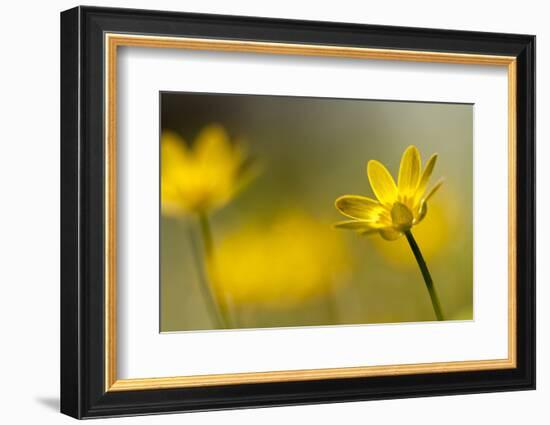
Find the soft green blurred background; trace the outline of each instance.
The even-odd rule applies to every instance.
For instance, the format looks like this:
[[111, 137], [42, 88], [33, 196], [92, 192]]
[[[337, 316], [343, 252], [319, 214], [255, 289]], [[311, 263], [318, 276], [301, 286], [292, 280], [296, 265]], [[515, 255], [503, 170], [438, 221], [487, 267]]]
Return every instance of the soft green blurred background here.
[[[335, 198], [345, 194], [358, 194], [373, 197], [365, 170], [368, 159], [376, 159], [385, 164], [396, 180], [401, 154], [412, 143], [421, 151], [423, 165], [433, 152], [440, 154], [430, 184], [445, 176], [445, 183], [431, 200], [426, 218], [412, 230], [429, 266], [447, 320], [471, 320], [473, 313], [473, 240], [472, 236], [473, 152], [472, 147], [473, 105], [389, 101], [179, 93], [161, 93], [161, 129], [177, 131], [190, 145], [203, 126], [213, 123], [222, 124], [233, 140], [244, 140], [248, 151], [260, 165], [260, 173], [236, 198], [211, 216], [215, 255], [222, 286], [227, 285], [234, 327], [248, 328], [430, 321], [434, 319], [432, 306], [422, 277], [405, 238], [390, 243], [377, 235], [361, 237], [353, 232], [333, 229], [332, 224], [344, 218], [334, 207]], [[162, 216], [161, 224], [161, 331], [205, 330], [215, 327], [199, 290], [200, 279], [204, 277], [201, 243], [196, 217], [171, 218]]]

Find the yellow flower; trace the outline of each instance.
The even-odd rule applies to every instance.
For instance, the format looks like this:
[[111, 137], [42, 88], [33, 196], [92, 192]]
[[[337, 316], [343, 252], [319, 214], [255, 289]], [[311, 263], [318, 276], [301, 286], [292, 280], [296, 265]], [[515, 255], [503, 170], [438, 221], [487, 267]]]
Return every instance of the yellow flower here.
[[167, 215], [180, 215], [187, 212], [201, 214], [221, 207], [231, 200], [234, 195], [250, 180], [250, 168], [246, 156], [241, 147], [231, 143], [225, 130], [220, 125], [208, 125], [201, 131], [191, 147], [176, 133], [169, 131], [163, 131], [161, 138], [161, 203], [163, 213]]
[[[449, 256], [450, 250], [454, 249], [454, 245], [448, 242], [453, 239], [456, 232], [460, 232], [460, 226], [457, 226], [461, 219], [456, 215], [456, 210], [452, 205], [452, 198], [448, 195], [446, 199], [442, 199], [443, 197], [430, 201], [430, 210], [423, 221], [417, 226], [415, 226], [415, 239], [422, 248], [422, 252], [426, 260], [430, 263], [444, 257]], [[401, 238], [393, 243], [389, 244], [381, 238], [377, 238], [374, 242], [375, 246], [387, 262], [394, 266], [402, 269], [415, 268], [417, 265], [414, 257], [410, 255], [410, 248], [405, 238]]]
[[354, 230], [361, 234], [379, 233], [385, 240], [395, 240], [420, 222], [426, 215], [428, 207], [427, 203], [443, 182], [441, 180], [428, 191], [426, 189], [437, 159], [437, 154], [432, 155], [422, 172], [420, 155], [418, 149], [411, 145], [405, 151], [401, 160], [397, 185], [385, 166], [376, 160], [370, 160], [367, 165], [367, 173], [371, 187], [377, 200], [362, 196], [354, 195], [345, 195], [337, 199], [335, 203], [336, 208], [344, 215], [352, 219], [337, 223], [335, 227]]
[[350, 260], [344, 241], [324, 223], [302, 212], [290, 211], [281, 214], [266, 225], [248, 225], [227, 235], [217, 247], [214, 266], [217, 279], [218, 288], [231, 305], [246, 305], [265, 308], [278, 309], [291, 308], [311, 298], [329, 293], [334, 288], [344, 283]]

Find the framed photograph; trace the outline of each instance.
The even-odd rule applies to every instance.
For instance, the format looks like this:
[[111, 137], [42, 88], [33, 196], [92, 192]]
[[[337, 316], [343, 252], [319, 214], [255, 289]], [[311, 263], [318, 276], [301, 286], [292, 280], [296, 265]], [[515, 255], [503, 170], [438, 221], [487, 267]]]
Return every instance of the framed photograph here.
[[61, 13], [61, 258], [61, 412], [79, 418], [535, 389], [535, 36], [86, 7], [78, 7]]

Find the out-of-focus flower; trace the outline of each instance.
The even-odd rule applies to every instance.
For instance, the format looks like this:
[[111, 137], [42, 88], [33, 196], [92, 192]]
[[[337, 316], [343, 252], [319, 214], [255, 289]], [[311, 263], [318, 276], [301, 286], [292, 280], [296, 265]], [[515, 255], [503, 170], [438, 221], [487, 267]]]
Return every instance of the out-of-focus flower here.
[[162, 212], [167, 215], [173, 215], [177, 216], [186, 213], [203, 214], [221, 207], [231, 200], [236, 193], [250, 180], [253, 174], [251, 164], [241, 146], [231, 142], [224, 128], [219, 125], [211, 124], [202, 129], [192, 145], [188, 146], [179, 135], [171, 131], [163, 131], [161, 138], [161, 196]]
[[333, 232], [326, 224], [302, 212], [287, 212], [277, 218], [267, 226], [246, 227], [227, 235], [217, 247], [215, 265], [218, 286], [228, 301], [234, 305], [251, 305], [279, 309], [289, 308], [313, 297], [325, 294], [344, 282], [349, 263], [349, 256], [344, 243], [337, 233]]
[[411, 145], [405, 151], [401, 160], [397, 185], [387, 168], [377, 160], [370, 160], [367, 165], [367, 172], [370, 184], [377, 200], [363, 196], [353, 195], [345, 195], [338, 198], [335, 203], [336, 208], [344, 215], [352, 219], [337, 223], [335, 227], [354, 230], [361, 234], [379, 233], [385, 240], [395, 240], [423, 220], [427, 213], [428, 201], [442, 184], [441, 180], [427, 192], [428, 181], [433, 171], [438, 154], [431, 155], [423, 171], [421, 169], [421, 161], [418, 149]]

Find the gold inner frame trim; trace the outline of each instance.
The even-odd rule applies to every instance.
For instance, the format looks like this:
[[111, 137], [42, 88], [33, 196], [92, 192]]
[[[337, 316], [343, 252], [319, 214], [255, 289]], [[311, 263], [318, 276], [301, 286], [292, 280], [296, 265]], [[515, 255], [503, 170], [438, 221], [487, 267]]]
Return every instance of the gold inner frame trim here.
[[[104, 41], [105, 45], [105, 212], [105, 371], [105, 391], [123, 391], [242, 384], [399, 375], [504, 369], [515, 368], [517, 363], [516, 350], [516, 178], [516, 57], [487, 55], [331, 46], [192, 38], [186, 38], [106, 33]], [[253, 53], [312, 56], [458, 64], [503, 66], [507, 68], [508, 78], [508, 357], [503, 359], [443, 362], [298, 370], [183, 376], [158, 378], [118, 379], [116, 369], [117, 356], [116, 293], [116, 185], [117, 48], [123, 46]]]

